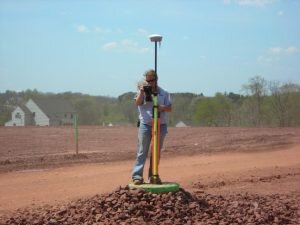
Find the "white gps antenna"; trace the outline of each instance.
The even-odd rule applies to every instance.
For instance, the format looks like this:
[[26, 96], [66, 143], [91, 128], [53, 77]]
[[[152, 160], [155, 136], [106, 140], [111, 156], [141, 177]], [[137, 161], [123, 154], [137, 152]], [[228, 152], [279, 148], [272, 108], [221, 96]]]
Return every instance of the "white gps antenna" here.
[[151, 42], [155, 42], [155, 71], [157, 75], [157, 43], [158, 41], [160, 45], [163, 37], [161, 35], [157, 34], [153, 34], [149, 36]]
[[162, 40], [162, 36], [157, 34], [153, 34], [149, 36], [151, 42], [161, 42]]

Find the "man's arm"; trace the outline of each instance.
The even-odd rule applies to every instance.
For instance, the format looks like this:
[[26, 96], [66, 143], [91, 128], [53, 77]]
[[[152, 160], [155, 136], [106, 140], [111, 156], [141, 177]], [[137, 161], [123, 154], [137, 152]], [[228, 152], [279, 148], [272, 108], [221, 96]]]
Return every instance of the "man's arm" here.
[[135, 102], [136, 106], [142, 105], [144, 101], [144, 91], [142, 86], [140, 89], [140, 90], [135, 99]]
[[159, 105], [159, 111], [162, 112], [171, 112], [172, 110], [172, 105]]
[[159, 105], [159, 111], [162, 112], [171, 112], [172, 110], [172, 106], [171, 97], [169, 93], [167, 92], [165, 92], [164, 100], [164, 104]]

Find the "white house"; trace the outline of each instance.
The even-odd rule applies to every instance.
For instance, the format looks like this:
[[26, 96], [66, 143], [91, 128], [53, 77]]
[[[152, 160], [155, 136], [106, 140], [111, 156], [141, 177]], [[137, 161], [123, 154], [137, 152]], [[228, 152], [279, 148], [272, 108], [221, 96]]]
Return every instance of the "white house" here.
[[31, 112], [23, 105], [24, 106], [19, 105], [21, 106], [17, 106], [15, 110], [11, 113], [12, 118], [13, 119], [5, 123], [5, 126], [24, 126], [28, 124], [31, 124], [33, 121], [31, 117]]
[[73, 124], [74, 116], [76, 112], [72, 105], [67, 101], [63, 99], [55, 98], [48, 98], [46, 99], [29, 99], [25, 105], [21, 105], [17, 106], [15, 110], [12, 112], [12, 116], [11, 120], [5, 123], [5, 126], [26, 126], [30, 125], [45, 126]]
[[183, 121], [179, 121], [175, 126], [176, 127], [187, 127], [187, 126]]

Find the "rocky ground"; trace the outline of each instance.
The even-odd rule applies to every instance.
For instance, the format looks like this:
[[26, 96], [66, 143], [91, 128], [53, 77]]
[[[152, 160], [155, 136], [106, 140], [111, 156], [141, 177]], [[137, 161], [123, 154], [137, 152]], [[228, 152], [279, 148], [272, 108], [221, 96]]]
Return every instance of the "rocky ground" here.
[[49, 224], [53, 225], [62, 224], [83, 224], [87, 225], [130, 224], [163, 224], [167, 225], [182, 224], [249, 224], [271, 224], [275, 225], [284, 224], [300, 224], [300, 196], [276, 195], [263, 196], [252, 194], [241, 194], [224, 196], [208, 194], [201, 190], [190, 193], [181, 188], [178, 192], [157, 194], [146, 192], [140, 189], [131, 190], [127, 187], [121, 187], [109, 194], [99, 195], [86, 199], [81, 199], [65, 205], [47, 206], [40, 208], [33, 209], [29, 208], [17, 211], [10, 216], [1, 218], [0, 224], [32, 224], [36, 225]]

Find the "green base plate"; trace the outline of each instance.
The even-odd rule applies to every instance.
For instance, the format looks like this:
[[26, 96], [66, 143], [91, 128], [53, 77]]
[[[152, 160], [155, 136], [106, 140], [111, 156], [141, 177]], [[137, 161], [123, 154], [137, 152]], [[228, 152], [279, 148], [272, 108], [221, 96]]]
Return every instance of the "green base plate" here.
[[161, 184], [153, 184], [147, 183], [140, 185], [136, 185], [132, 183], [131, 183], [128, 185], [130, 189], [143, 189], [146, 191], [154, 193], [158, 193], [173, 192], [178, 192], [180, 187], [178, 183], [172, 182], [164, 182]]

